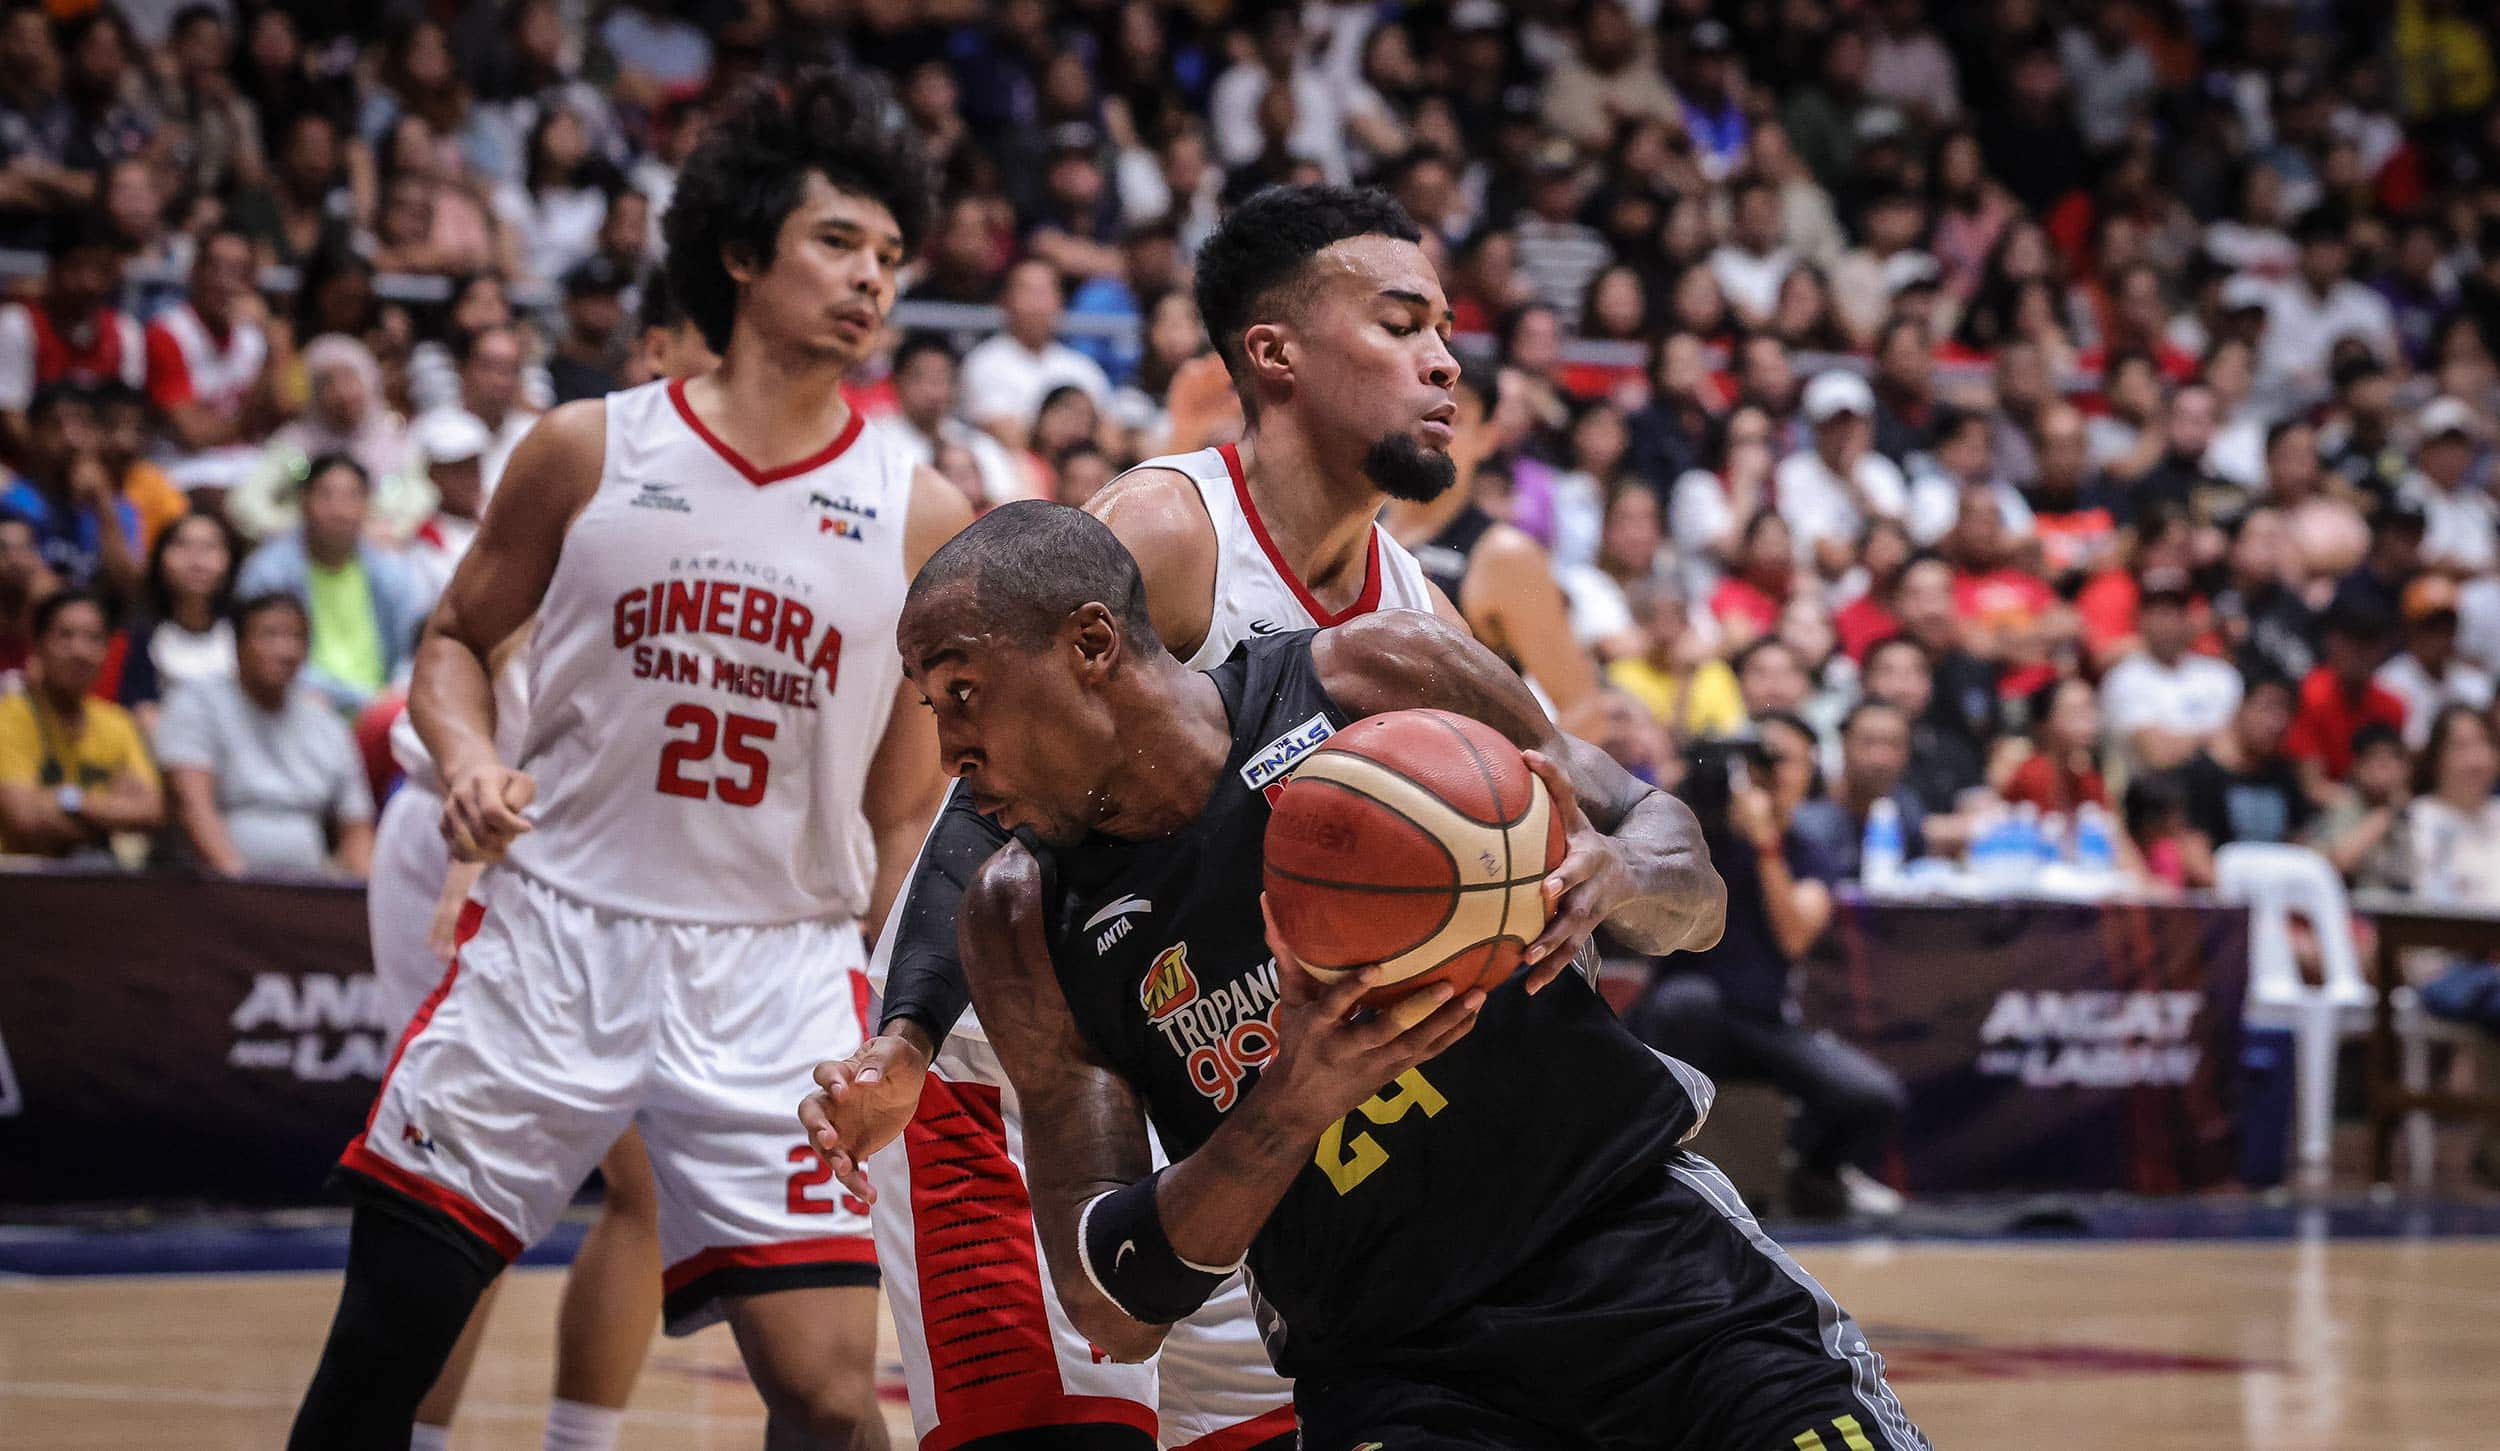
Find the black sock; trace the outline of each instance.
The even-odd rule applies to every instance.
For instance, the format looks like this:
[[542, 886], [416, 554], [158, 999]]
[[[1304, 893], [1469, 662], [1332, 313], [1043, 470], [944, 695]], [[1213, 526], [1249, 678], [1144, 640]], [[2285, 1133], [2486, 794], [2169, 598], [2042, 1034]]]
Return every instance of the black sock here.
[[294, 1422], [288, 1451], [406, 1451], [416, 1410], [444, 1366], [473, 1308], [502, 1266], [496, 1256], [452, 1226], [431, 1223], [427, 1211], [378, 1194], [367, 1194], [354, 1210], [345, 1282], [323, 1355]]

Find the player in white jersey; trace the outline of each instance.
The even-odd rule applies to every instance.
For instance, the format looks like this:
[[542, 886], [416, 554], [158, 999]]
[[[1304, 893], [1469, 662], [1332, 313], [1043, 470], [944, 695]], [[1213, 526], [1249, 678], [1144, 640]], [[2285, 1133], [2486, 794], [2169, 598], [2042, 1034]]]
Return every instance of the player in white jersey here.
[[[742, 94], [685, 163], [665, 227], [676, 295], [724, 360], [718, 370], [555, 410], [522, 443], [420, 647], [410, 709], [445, 782], [444, 833], [457, 857], [495, 861], [462, 913], [457, 955], [396, 1049], [366, 1127], [341, 1160], [358, 1197], [340, 1306], [289, 1444], [297, 1448], [408, 1446], [413, 1410], [493, 1276], [552, 1223], [581, 1179], [630, 1123], [640, 1131], [658, 1190], [665, 1324], [677, 1334], [726, 1318], [767, 1408], [770, 1447], [883, 1447], [873, 1388], [876, 1271], [865, 1218], [787, 1121], [817, 1041], [865, 1033], [869, 997], [860, 924], [890, 897], [941, 791], [926, 712], [901, 709], [892, 634], [909, 574], [969, 513], [952, 486], [864, 434], [840, 386], [881, 330], [904, 254], [926, 225], [929, 177], [911, 142], [838, 75], [811, 71]], [[529, 718], [516, 765], [497, 752], [489, 657], [533, 615], [527, 662]]]
[[[958, 793], [930, 838], [870, 970], [887, 974], [881, 1034], [844, 1060], [825, 1063], [800, 1118], [845, 1183], [870, 1199], [923, 1451], [995, 1444], [989, 1438], [1051, 1427], [1054, 1447], [1193, 1446], [1218, 1451], [1293, 1444], [1290, 1387], [1269, 1368], [1240, 1278], [1170, 1334], [1155, 1365], [1112, 1364], [1074, 1331], [1044, 1282], [1078, 1272], [1034, 1241], [1026, 1177], [1051, 1168], [1023, 1163], [1020, 1110], [966, 1005], [954, 931], [963, 885], [1002, 836]], [[1246, 637], [1330, 625], [1377, 608], [1429, 609], [1458, 622], [1411, 556], [1374, 522], [1386, 498], [1432, 499], [1448, 487], [1457, 364], [1448, 351], [1449, 310], [1412, 220], [1382, 193], [1294, 186], [1267, 191], [1237, 206], [1200, 251], [1196, 287], [1202, 314], [1240, 394], [1251, 430], [1242, 445], [1150, 462], [1114, 481], [1090, 505], [1140, 562], [1156, 632], [1193, 668], [1216, 664]], [[1139, 900], [1093, 924], [1107, 945], [1155, 910]]]
[[[546, 1451], [599, 1451], [612, 1445], [659, 1313], [662, 1276], [657, 1226], [657, 1192], [639, 1136], [628, 1130], [599, 1162], [605, 1189], [599, 1213], [572, 1261], [558, 1313], [553, 1397], [545, 1439]], [[400, 1029], [410, 1022], [448, 963], [458, 910], [479, 878], [482, 863], [453, 863], [439, 826], [444, 786], [410, 716], [403, 713], [390, 732], [390, 747], [404, 778], [381, 812], [366, 898], [381, 1018]], [[674, 304], [663, 276], [646, 282], [636, 363], [644, 379], [693, 376], [718, 366], [719, 359]], [[433, 1451], [445, 1443], [496, 1295], [490, 1286], [418, 1412], [412, 1451]], [[525, 625], [494, 654], [496, 748], [499, 759], [520, 760], [526, 725], [526, 671], [517, 657], [530, 632]]]

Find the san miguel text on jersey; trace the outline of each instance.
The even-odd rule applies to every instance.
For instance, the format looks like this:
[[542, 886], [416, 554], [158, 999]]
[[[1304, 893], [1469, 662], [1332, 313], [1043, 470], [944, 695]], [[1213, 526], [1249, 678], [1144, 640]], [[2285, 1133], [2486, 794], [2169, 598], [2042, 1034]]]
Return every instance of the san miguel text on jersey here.
[[[766, 575], [771, 584], [699, 576], [672, 578], [633, 588], [616, 598], [612, 613], [614, 648], [629, 652], [633, 678], [696, 684], [725, 693], [806, 710], [818, 709], [818, 682], [828, 691], [835, 684], [842, 643], [841, 632], [820, 622], [809, 605], [776, 590], [807, 591], [806, 581], [783, 579], [775, 569], [746, 566], [745, 570]], [[693, 647], [707, 634], [765, 647], [790, 662], [790, 669], [755, 664]], [[670, 570], [741, 569], [734, 561], [671, 560]]]

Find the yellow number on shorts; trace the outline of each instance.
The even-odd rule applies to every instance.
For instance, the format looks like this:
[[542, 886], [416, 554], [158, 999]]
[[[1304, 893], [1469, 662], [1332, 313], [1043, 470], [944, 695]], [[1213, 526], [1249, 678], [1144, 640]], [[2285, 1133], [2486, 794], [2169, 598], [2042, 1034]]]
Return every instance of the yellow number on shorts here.
[[[1331, 1124], [1322, 1136], [1313, 1159], [1340, 1195], [1348, 1194], [1386, 1162], [1389, 1156], [1369, 1133], [1358, 1131], [1348, 1140], [1344, 1120]], [[1409, 1068], [1386, 1089], [1359, 1105], [1357, 1111], [1373, 1125], [1385, 1126], [1403, 1119], [1411, 1110], [1420, 1109], [1429, 1119], [1448, 1105], [1444, 1096], [1425, 1079], [1419, 1069]]]

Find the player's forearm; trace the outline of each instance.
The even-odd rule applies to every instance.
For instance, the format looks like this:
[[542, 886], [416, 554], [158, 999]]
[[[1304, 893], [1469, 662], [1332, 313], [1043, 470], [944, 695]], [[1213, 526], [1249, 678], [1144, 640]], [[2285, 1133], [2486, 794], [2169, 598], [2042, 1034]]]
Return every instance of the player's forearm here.
[[1606, 917], [1608, 933], [1637, 952], [1655, 956], [1678, 950], [1700, 950], [1716, 944], [1724, 927], [1726, 892], [1691, 810], [1667, 793], [1652, 791], [1631, 808], [1610, 834], [1633, 884], [1633, 895]]
[[1325, 1125], [1308, 1126], [1281, 1112], [1263, 1083], [1252, 1088], [1234, 1113], [1226, 1118], [1200, 1149], [1165, 1170], [1158, 1185], [1157, 1206], [1168, 1238], [1177, 1254], [1199, 1265], [1222, 1266], [1238, 1264], [1301, 1170], [1310, 1163]]
[[88, 840], [78, 822], [60, 809], [47, 789], [31, 786], [0, 788], [0, 829], [17, 849], [49, 854], [72, 849]]
[[433, 758], [445, 782], [481, 766], [498, 764], [494, 742], [495, 714], [492, 685], [487, 659], [468, 643], [429, 625], [420, 641], [415, 658], [408, 707], [418, 733]]

